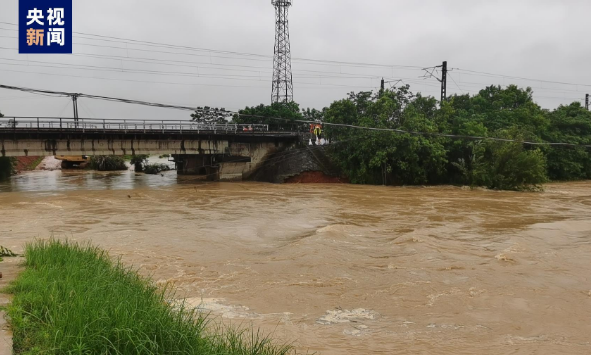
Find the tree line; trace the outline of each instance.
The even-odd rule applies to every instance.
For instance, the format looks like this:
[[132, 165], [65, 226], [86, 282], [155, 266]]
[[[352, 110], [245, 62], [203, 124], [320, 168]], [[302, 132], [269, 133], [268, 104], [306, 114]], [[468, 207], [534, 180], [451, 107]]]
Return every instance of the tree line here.
[[[534, 101], [532, 88], [522, 88], [512, 85], [507, 87], [489, 86], [474, 95], [455, 95], [440, 103], [434, 98], [414, 93], [406, 86], [374, 92], [368, 91], [353, 93], [321, 110], [301, 109], [297, 103], [265, 105], [245, 108], [232, 118], [235, 123], [259, 123], [270, 124], [276, 129], [293, 129], [296, 120], [314, 120], [328, 123], [416, 132], [420, 134], [368, 130], [325, 125], [325, 134], [333, 143], [328, 150], [332, 160], [353, 183], [364, 184], [404, 185], [445, 184], [478, 186], [504, 190], [538, 190], [548, 181], [582, 180], [591, 178], [591, 152], [584, 147], [536, 145], [522, 143], [567, 143], [575, 145], [591, 145], [591, 114], [578, 101], [552, 110], [543, 109]], [[508, 142], [481, 138], [496, 138], [512, 140]], [[445, 137], [441, 135], [452, 135], [457, 137]]]

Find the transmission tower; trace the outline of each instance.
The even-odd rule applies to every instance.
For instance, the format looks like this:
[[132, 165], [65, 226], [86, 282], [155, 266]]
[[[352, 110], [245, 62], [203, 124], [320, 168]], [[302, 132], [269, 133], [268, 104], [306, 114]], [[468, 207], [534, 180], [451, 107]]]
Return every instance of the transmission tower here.
[[293, 80], [291, 66], [291, 56], [289, 31], [288, 10], [292, 3], [291, 0], [271, 0], [272, 4], [275, 8], [276, 16], [276, 32], [274, 54], [274, 64], [272, 94], [272, 102], [275, 103], [279, 102], [288, 103], [293, 101]]

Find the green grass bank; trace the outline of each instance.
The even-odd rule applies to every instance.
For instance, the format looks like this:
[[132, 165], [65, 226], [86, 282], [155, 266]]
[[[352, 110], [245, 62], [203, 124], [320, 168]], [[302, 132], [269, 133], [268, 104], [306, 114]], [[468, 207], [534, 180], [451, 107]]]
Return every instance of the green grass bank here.
[[142, 277], [134, 270], [110, 258], [107, 252], [93, 246], [54, 240], [29, 243], [25, 249], [25, 269], [6, 291], [13, 294], [13, 303], [7, 308], [12, 327], [15, 354], [210, 354], [270, 355], [294, 353], [292, 347], [275, 345], [270, 339], [255, 331], [231, 329], [211, 323], [202, 315], [181, 305], [174, 306], [172, 290], [158, 288], [148, 279]]

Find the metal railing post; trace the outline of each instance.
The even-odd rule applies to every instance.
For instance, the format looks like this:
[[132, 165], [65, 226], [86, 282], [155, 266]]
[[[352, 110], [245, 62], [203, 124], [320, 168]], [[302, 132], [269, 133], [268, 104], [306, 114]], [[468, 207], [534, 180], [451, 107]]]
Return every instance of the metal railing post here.
[[105, 134], [106, 130], [106, 123], [104, 118], [103, 120], [103, 131]]
[[37, 117], [37, 126], [38, 132], [40, 130], [39, 121], [39, 117]]

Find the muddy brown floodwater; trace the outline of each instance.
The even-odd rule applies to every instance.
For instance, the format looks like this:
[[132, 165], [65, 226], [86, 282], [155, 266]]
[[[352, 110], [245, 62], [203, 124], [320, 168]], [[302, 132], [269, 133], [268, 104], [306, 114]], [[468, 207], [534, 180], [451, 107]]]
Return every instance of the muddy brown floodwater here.
[[301, 351], [326, 355], [339, 354], [590, 354], [591, 346], [591, 182], [548, 185], [544, 193], [495, 192], [447, 187], [405, 188], [341, 185], [275, 185], [252, 183], [177, 183], [176, 174], [138, 180], [134, 176], [47, 173], [25, 176], [0, 188], [0, 243], [20, 251], [25, 242], [50, 236], [92, 241], [139, 268], [160, 283], [173, 282], [180, 295], [228, 323], [259, 327], [281, 341], [292, 342]]

